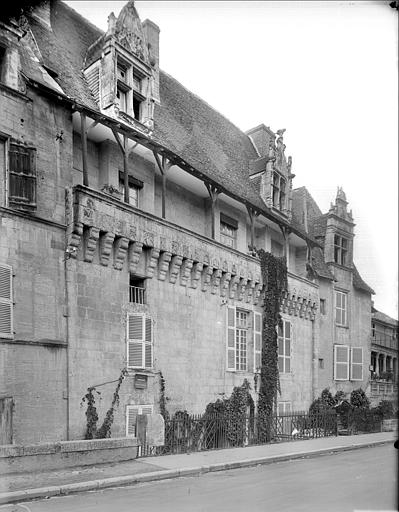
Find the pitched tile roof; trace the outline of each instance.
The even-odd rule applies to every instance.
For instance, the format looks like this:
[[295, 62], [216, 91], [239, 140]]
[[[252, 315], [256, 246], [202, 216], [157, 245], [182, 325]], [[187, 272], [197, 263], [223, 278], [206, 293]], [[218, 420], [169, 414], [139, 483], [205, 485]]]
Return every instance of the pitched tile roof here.
[[363, 280], [360, 275], [355, 265], [353, 265], [353, 286], [357, 289], [371, 294], [375, 294], [374, 290], [368, 285]]
[[[259, 157], [249, 137], [222, 115], [201, 99], [189, 91], [176, 80], [160, 69], [160, 83], [161, 105], [155, 105], [153, 140], [175, 153], [203, 175], [221, 186], [227, 191], [256, 207], [271, 218], [276, 218], [270, 209], [266, 207], [259, 194], [259, 190], [249, 177], [254, 163]], [[103, 32], [61, 1], [57, 0], [51, 3], [51, 29], [30, 16], [29, 24], [42, 56], [43, 64], [57, 73], [56, 80], [66, 96], [95, 111], [101, 112], [90, 90], [82, 70], [88, 48], [102, 36]], [[43, 84], [38, 66], [26, 59], [25, 73], [32, 79]], [[306, 233], [301, 223], [294, 221], [291, 225], [300, 235], [315, 243], [314, 239]]]
[[374, 309], [372, 315], [373, 319], [377, 320], [387, 324], [390, 324], [396, 327], [398, 326], [398, 320], [391, 317], [379, 311]]

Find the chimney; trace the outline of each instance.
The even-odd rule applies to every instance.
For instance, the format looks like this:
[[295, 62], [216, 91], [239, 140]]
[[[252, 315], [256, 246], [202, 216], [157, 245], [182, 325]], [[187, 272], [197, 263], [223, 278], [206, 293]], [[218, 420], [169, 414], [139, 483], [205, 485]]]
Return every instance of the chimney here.
[[50, 19], [51, 9], [51, 3], [55, 0], [45, 0], [39, 4], [35, 6], [31, 13], [31, 16], [44, 26], [47, 28], [51, 29], [51, 23]]
[[160, 103], [159, 80], [159, 36], [160, 30], [158, 26], [150, 20], [146, 19], [142, 24], [143, 31], [148, 45], [150, 63], [152, 67], [155, 81], [154, 86], [153, 96], [156, 101]]
[[268, 156], [269, 150], [270, 141], [275, 138], [275, 135], [271, 129], [263, 124], [260, 125], [245, 132], [252, 140], [257, 150], [261, 157]]

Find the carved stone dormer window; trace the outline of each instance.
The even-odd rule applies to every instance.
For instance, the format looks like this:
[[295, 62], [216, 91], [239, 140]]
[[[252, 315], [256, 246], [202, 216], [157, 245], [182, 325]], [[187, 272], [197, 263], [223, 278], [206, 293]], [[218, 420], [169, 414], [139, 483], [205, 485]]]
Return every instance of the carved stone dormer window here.
[[274, 170], [272, 177], [272, 182], [271, 186], [272, 188], [272, 203], [273, 207], [278, 209], [282, 211], [286, 208], [286, 179], [278, 172]]
[[108, 31], [90, 46], [87, 52], [84, 71], [87, 81], [92, 93], [104, 114], [108, 115], [139, 130], [146, 132], [153, 129], [154, 110], [155, 102], [159, 102], [159, 67], [158, 63], [159, 45], [159, 30], [157, 26], [147, 20], [142, 24], [132, 0], [130, 0], [122, 9], [118, 17], [111, 13], [108, 19]]

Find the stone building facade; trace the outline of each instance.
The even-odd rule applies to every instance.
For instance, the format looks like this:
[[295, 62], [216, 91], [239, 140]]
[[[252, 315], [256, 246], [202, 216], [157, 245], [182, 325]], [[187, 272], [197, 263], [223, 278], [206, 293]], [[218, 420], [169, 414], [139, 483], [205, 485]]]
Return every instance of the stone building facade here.
[[397, 403], [398, 363], [398, 321], [379, 311], [372, 307], [372, 314], [371, 358], [371, 364], [370, 369], [372, 377], [370, 393], [372, 401], [377, 403], [382, 400], [390, 400]]
[[131, 0], [116, 19], [111, 13], [105, 34], [60, 1], [43, 4], [29, 15], [0, 26], [0, 352], [3, 443], [23, 443], [83, 438], [86, 418], [81, 402], [89, 386], [101, 390], [100, 418], [108, 408], [121, 370], [127, 368], [112, 429], [112, 436], [133, 435], [136, 413], [159, 412], [162, 378], [165, 382], [168, 410], [201, 413], [209, 402], [228, 395], [247, 378], [256, 403], [261, 350], [263, 287], [257, 248], [287, 259], [288, 290], [281, 304], [282, 321], [279, 330], [279, 361], [281, 392], [278, 398], [278, 412], [306, 408], [325, 386], [347, 391], [368, 385], [367, 365], [370, 358], [371, 290], [361, 279], [353, 263], [353, 221], [342, 190], [328, 214], [323, 215], [305, 188], [293, 190], [292, 158], [285, 155], [284, 130], [274, 132], [262, 124], [245, 134], [160, 68], [159, 28], [148, 19], [142, 23]]

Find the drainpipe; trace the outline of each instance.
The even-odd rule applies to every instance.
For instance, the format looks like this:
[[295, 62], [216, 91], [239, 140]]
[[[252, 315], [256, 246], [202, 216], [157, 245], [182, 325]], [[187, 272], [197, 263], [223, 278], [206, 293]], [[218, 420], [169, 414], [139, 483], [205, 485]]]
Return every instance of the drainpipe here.
[[68, 251], [65, 251], [64, 266], [65, 295], [65, 310], [64, 315], [66, 319], [66, 344], [67, 342], [66, 351], [66, 413], [66, 439], [69, 440], [70, 438], [70, 380], [69, 376], [70, 362], [70, 309], [69, 288], [68, 284], [69, 280], [68, 275], [68, 262], [70, 255]]

